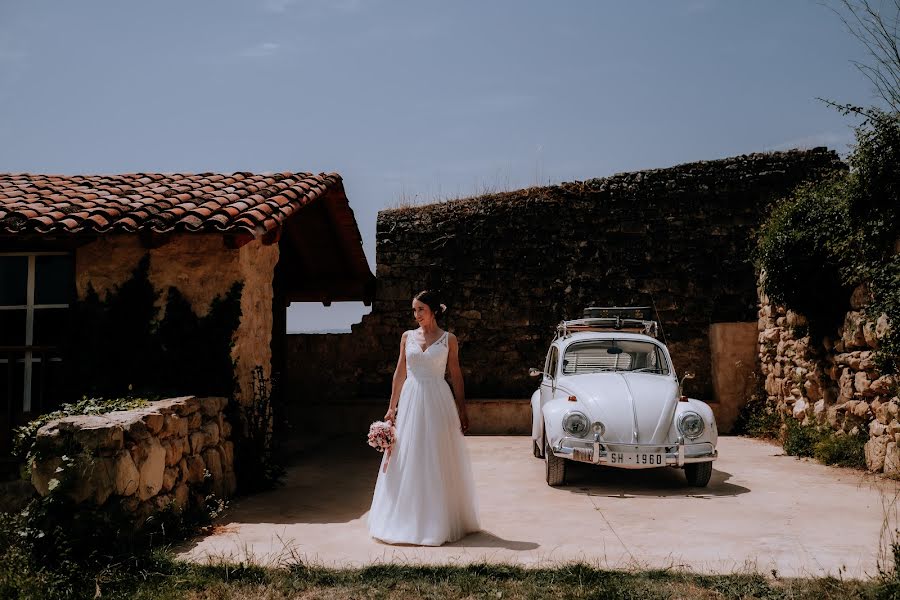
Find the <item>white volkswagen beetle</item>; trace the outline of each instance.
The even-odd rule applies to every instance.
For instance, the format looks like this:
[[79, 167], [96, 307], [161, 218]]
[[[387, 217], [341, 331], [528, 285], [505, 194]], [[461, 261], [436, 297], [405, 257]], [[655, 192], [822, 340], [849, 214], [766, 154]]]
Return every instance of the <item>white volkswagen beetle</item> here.
[[656, 338], [657, 322], [639, 317], [647, 307], [585, 308], [585, 319], [561, 322], [548, 352], [543, 370], [531, 369], [531, 376], [541, 377], [540, 387], [531, 397], [534, 456], [545, 459], [547, 483], [552, 486], [565, 484], [567, 460], [628, 469], [671, 467], [683, 468], [689, 486], [707, 486], [712, 473], [712, 463], [717, 457], [717, 432], [713, 412], [705, 402], [683, 396], [666, 345]]

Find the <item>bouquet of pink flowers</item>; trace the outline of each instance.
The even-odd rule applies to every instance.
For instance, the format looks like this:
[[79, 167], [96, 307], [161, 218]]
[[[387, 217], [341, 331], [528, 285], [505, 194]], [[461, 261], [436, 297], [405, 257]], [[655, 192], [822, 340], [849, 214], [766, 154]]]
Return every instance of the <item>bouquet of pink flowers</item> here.
[[383, 471], [386, 472], [390, 458], [392, 449], [396, 439], [396, 430], [392, 421], [377, 421], [371, 424], [368, 434], [368, 444], [380, 452], [386, 452], [386, 459], [384, 463]]

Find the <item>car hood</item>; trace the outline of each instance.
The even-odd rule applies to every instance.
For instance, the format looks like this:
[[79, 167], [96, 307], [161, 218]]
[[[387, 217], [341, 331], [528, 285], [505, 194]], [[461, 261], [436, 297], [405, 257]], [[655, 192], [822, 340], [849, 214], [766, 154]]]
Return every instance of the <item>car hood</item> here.
[[669, 444], [668, 435], [678, 400], [678, 385], [673, 379], [653, 374], [635, 373], [594, 373], [560, 377], [558, 381], [558, 388], [576, 396], [579, 404], [586, 410], [591, 421], [601, 421], [607, 428], [602, 440], [612, 443]]

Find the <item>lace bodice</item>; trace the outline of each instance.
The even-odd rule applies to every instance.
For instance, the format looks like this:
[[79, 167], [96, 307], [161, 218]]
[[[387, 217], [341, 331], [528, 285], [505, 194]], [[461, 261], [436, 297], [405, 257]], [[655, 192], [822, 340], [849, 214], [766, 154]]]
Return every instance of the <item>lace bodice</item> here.
[[423, 351], [421, 345], [422, 339], [420, 334], [415, 330], [409, 330], [406, 336], [406, 355], [407, 375], [417, 379], [436, 378], [444, 378], [449, 350], [448, 345], [448, 332], [444, 332], [439, 339], [429, 346]]

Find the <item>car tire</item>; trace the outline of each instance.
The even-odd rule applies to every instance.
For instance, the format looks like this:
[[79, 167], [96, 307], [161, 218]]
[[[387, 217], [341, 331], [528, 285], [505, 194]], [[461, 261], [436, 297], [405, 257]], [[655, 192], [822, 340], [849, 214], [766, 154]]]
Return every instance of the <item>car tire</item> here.
[[551, 451], [548, 440], [545, 435], [544, 444], [544, 453], [546, 480], [547, 484], [553, 487], [564, 485], [566, 477], [566, 459], [558, 457]]
[[706, 487], [710, 480], [712, 473], [712, 461], [685, 464], [684, 469], [688, 485], [694, 487]]
[[539, 442], [536, 440], [531, 440], [531, 451], [535, 458], [544, 458], [544, 450], [543, 452], [544, 444], [544, 440], [545, 436], [543, 431], [541, 431], [541, 441]]

